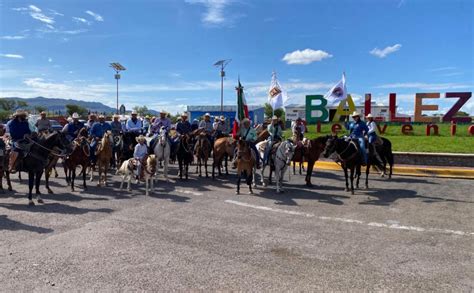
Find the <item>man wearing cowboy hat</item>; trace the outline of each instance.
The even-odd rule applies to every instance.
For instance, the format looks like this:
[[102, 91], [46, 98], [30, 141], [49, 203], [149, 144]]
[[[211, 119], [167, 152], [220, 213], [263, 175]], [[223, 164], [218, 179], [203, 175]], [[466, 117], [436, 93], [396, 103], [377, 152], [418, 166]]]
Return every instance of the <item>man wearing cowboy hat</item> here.
[[273, 115], [272, 119], [272, 123], [267, 126], [267, 131], [268, 131], [270, 135], [268, 138], [267, 145], [265, 150], [264, 159], [264, 165], [267, 165], [268, 163], [269, 156], [272, 148], [274, 144], [281, 141], [282, 139], [282, 129], [280, 125], [280, 121], [278, 117]]
[[40, 119], [37, 120], [35, 124], [39, 133], [50, 131], [51, 127], [51, 123], [49, 119], [47, 119], [46, 114], [44, 111], [40, 113]]
[[104, 134], [108, 131], [111, 131], [112, 129], [110, 124], [105, 122], [105, 116], [103, 115], [99, 115], [98, 119], [99, 121], [94, 123], [90, 131], [90, 135], [93, 139], [90, 145], [90, 154], [91, 160], [94, 164], [95, 163], [96, 157], [95, 153], [97, 144], [99, 140], [103, 138]]
[[70, 141], [74, 140], [78, 135], [80, 130], [85, 127], [83, 123], [79, 121], [80, 115], [79, 117], [78, 113], [73, 113], [71, 117], [72, 121], [65, 125], [62, 131], [62, 132], [66, 134], [67, 139]]
[[365, 140], [364, 135], [369, 132], [367, 131], [369, 130], [365, 122], [360, 119], [360, 115], [361, 114], [356, 111], [352, 112], [352, 117], [354, 121], [347, 126], [347, 124], [346, 123], [346, 128], [348, 129], [350, 133], [349, 137], [353, 139], [357, 139], [359, 142], [360, 150], [362, 154], [363, 160], [363, 164], [364, 166], [367, 162], [367, 153], [365, 144]]
[[305, 131], [305, 126], [302, 119], [299, 117], [298, 117], [292, 128], [292, 132], [294, 136], [297, 136], [298, 140], [301, 141], [303, 140]]
[[148, 132], [151, 125], [150, 119], [152, 118], [148, 115], [146, 115], [143, 119], [142, 123], [143, 125], [143, 132], [146, 133]]
[[181, 122], [180, 120], [177, 124], [176, 130], [180, 135], [184, 135], [189, 133], [192, 131], [190, 122], [188, 120], [188, 116], [186, 112], [185, 112], [181, 114]]
[[14, 173], [17, 171], [18, 159], [19, 155], [22, 153], [22, 148], [19, 146], [24, 140], [25, 135], [31, 135], [31, 130], [29, 124], [27, 120], [27, 114], [24, 110], [18, 109], [13, 115], [11, 120], [7, 124], [8, 129], [12, 142], [12, 150], [10, 154], [9, 169], [9, 173]]
[[95, 114], [91, 114], [90, 113], [89, 118], [86, 124], [87, 129], [90, 131], [92, 127], [97, 120], [97, 115]]
[[226, 122], [226, 120], [224, 116], [220, 116], [218, 124], [216, 130], [216, 137], [219, 136], [225, 135], [226, 137], [228, 134]]
[[209, 134], [212, 132], [213, 128], [212, 122], [211, 122], [210, 118], [211, 118], [209, 113], [207, 113], [204, 115], [204, 119], [199, 123], [199, 128], [204, 129], [205, 132]]
[[[248, 143], [251, 148], [254, 152], [256, 161], [256, 166], [258, 170], [261, 166], [260, 165], [260, 157], [258, 151], [256, 147], [255, 142], [257, 138], [256, 130], [252, 127], [251, 126], [250, 121], [248, 118], [244, 118], [240, 123], [239, 130], [237, 134], [237, 137], [241, 138]], [[235, 169], [236, 167], [236, 153], [232, 162], [232, 168]]]
[[133, 157], [135, 158], [137, 166], [137, 173], [136, 175], [138, 180], [141, 175], [142, 165], [143, 159], [147, 156], [148, 152], [148, 148], [146, 144], [146, 140], [144, 136], [143, 135], [139, 135], [136, 139], [138, 143], [135, 147]]
[[368, 140], [369, 144], [373, 144], [376, 140], [377, 138], [377, 134], [376, 132], [377, 126], [371, 113], [370, 113], [365, 117], [368, 119], [368, 123], [367, 124], [368, 130], [367, 134], [368, 136]]
[[138, 115], [136, 111], [132, 111], [131, 116], [127, 121], [126, 124], [126, 131], [128, 132], [141, 133], [143, 125], [142, 122], [137, 116]]
[[171, 123], [172, 124], [170, 120], [167, 116], [167, 112], [164, 110], [163, 109], [160, 113], [160, 117], [153, 122], [150, 129], [149, 134], [153, 135], [158, 134], [162, 127], [164, 127], [167, 132], [168, 133], [171, 127]]
[[117, 136], [121, 134], [122, 132], [122, 123], [119, 121], [120, 115], [116, 114], [113, 115], [113, 120], [110, 125], [112, 130], [113, 136]]

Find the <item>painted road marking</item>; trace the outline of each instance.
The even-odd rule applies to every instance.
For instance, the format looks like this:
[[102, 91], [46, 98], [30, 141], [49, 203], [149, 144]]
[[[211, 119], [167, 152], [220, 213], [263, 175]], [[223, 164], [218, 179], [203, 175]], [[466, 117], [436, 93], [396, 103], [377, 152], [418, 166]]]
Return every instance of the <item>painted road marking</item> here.
[[173, 190], [179, 193], [188, 194], [189, 194], [197, 196], [201, 196], [204, 194], [202, 193], [193, 191], [184, 189], [177, 189]]
[[326, 221], [335, 221], [345, 223], [356, 224], [382, 228], [393, 229], [405, 230], [419, 232], [429, 232], [447, 234], [452, 234], [464, 236], [474, 236], [474, 232], [467, 232], [448, 229], [430, 228], [425, 228], [414, 226], [407, 226], [401, 225], [394, 221], [388, 221], [387, 220], [388, 224], [383, 223], [371, 222], [366, 222], [359, 220], [344, 218], [337, 217], [317, 216], [313, 214], [295, 211], [291, 211], [282, 209], [255, 205], [237, 201], [231, 200], [225, 200], [226, 203], [232, 204], [249, 208], [273, 212], [307, 217], [315, 218]]

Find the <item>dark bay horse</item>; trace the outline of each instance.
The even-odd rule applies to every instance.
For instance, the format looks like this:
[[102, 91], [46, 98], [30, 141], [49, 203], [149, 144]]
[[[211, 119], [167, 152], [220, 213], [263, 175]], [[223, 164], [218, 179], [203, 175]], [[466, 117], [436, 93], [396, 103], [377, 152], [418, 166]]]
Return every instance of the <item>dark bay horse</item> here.
[[74, 183], [76, 176], [76, 167], [81, 165], [82, 169], [81, 171], [83, 179], [83, 187], [85, 191], [87, 189], [86, 182], [86, 170], [90, 163], [90, 148], [86, 137], [80, 136], [73, 141], [72, 149], [69, 155], [65, 158], [63, 166], [66, 176], [66, 180], [67, 184], [71, 186], [71, 191], [74, 191]]
[[387, 139], [379, 136], [380, 141], [379, 141], [372, 145], [374, 146], [369, 148], [369, 154], [372, 160], [373, 159], [378, 160], [376, 157], [374, 158], [375, 155], [372, 148], [375, 147], [375, 149], [381, 161], [382, 166], [379, 167], [382, 169], [382, 177], [386, 175], [386, 170], [387, 162], [389, 165], [389, 171], [388, 178], [390, 179], [392, 175], [392, 173], [394, 162], [394, 158], [392, 150], [392, 146], [391, 142]]
[[[63, 155], [63, 152], [67, 149], [69, 142], [64, 134], [59, 132], [55, 132], [45, 137], [39, 137], [37, 141], [30, 138], [28, 139], [31, 144], [31, 148], [24, 158], [19, 158], [19, 171], [27, 172], [28, 174], [29, 191], [28, 195], [29, 205], [34, 206], [35, 205], [32, 199], [32, 192], [33, 186], [35, 186], [38, 203], [44, 203], [40, 196], [40, 192], [39, 188], [42, 175], [48, 164], [48, 159], [50, 154]], [[53, 149], [56, 147], [60, 149], [62, 153], [57, 153]]]
[[208, 164], [207, 163], [210, 156], [211, 150], [211, 144], [205, 133], [200, 133], [198, 136], [195, 147], [195, 153], [197, 160], [196, 173], [200, 172], [199, 173], [199, 177], [202, 177], [202, 165], [204, 164], [206, 178], [208, 178], [208, 172], [207, 168]]
[[7, 182], [8, 190], [12, 192], [12, 187], [10, 178], [10, 174], [8, 170], [9, 154], [10, 150], [8, 149], [7, 149], [5, 141], [1, 138], [0, 139], [0, 193], [4, 193], [3, 184], [3, 177], [5, 177]]
[[322, 136], [315, 139], [310, 140], [307, 144], [304, 151], [305, 157], [308, 164], [307, 167], [307, 171], [305, 179], [306, 183], [306, 186], [310, 187], [312, 186], [311, 179], [312, 174], [314, 166], [316, 162], [324, 151], [326, 146], [326, 143], [330, 136]]
[[242, 176], [245, 176], [247, 185], [249, 186], [249, 193], [253, 195], [252, 185], [254, 173], [255, 166], [256, 164], [256, 160], [252, 153], [251, 147], [249, 145], [246, 141], [240, 138], [237, 142], [237, 157], [236, 161], [237, 169], [237, 175], [238, 177], [236, 194], [240, 194], [240, 185]]
[[193, 160], [193, 149], [194, 147], [192, 143], [192, 138], [187, 134], [181, 136], [179, 142], [177, 150], [177, 157], [179, 168], [179, 176], [181, 180], [183, 176], [183, 170], [185, 173], [185, 177], [187, 181], [188, 177], [188, 172], [189, 166]]

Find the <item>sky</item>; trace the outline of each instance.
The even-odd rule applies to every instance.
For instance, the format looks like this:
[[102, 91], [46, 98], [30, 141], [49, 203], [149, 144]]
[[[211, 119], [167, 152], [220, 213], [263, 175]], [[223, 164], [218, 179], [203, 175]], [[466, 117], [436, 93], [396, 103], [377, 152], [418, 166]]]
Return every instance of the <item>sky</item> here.
[[[96, 101], [115, 107], [116, 86], [110, 62], [119, 62], [126, 67], [120, 82], [119, 102], [129, 108], [138, 105], [174, 113], [184, 110], [186, 105], [218, 105], [220, 101], [220, 71], [212, 65], [220, 59], [232, 59], [227, 66], [224, 84], [224, 105], [236, 104], [235, 87], [240, 76], [249, 105], [262, 105], [266, 102], [273, 70], [290, 97], [289, 103], [302, 104], [308, 94], [324, 94], [346, 73], [347, 88], [359, 105], [365, 93], [371, 93], [375, 102], [387, 105], [389, 93], [397, 93], [399, 112], [412, 114], [415, 93], [441, 92], [439, 101], [429, 100], [441, 106], [438, 112], [446, 112], [457, 100], [443, 98], [446, 92], [472, 92], [474, 88], [474, 12], [474, 1], [468, 0], [307, 0], [168, 0], [48, 0], [40, 1], [0, 0], [0, 97], [18, 97], [29, 98], [38, 96]], [[461, 109], [474, 115], [474, 97]]]

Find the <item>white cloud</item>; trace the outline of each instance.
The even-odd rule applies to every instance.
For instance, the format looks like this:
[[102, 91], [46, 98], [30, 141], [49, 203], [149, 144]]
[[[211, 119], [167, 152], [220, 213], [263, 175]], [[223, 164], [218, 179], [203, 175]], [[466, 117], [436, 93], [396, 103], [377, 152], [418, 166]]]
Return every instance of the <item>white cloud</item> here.
[[371, 54], [380, 58], [385, 58], [386, 56], [399, 50], [403, 46], [400, 44], [394, 44], [396, 45], [385, 47], [387, 48], [381, 49], [375, 48], [369, 52]]
[[52, 9], [48, 9], [48, 10], [52, 15], [63, 16], [65, 15], [63, 14], [58, 12]]
[[83, 18], [77, 17], [72, 17], [72, 19], [76, 22], [85, 24], [90, 25], [91, 25], [91, 22]]
[[17, 36], [4, 36], [0, 37], [1, 40], [21, 40], [26, 38], [25, 36], [19, 35]]
[[474, 85], [454, 83], [431, 83], [411, 82], [405, 83], [396, 83], [386, 84], [375, 86], [375, 88], [392, 89], [410, 89], [431, 90], [452, 90], [457, 89], [472, 88]]
[[204, 24], [213, 26], [218, 25], [232, 25], [232, 24], [236, 17], [236, 15], [231, 15], [225, 14], [225, 8], [231, 4], [234, 0], [186, 0], [184, 1], [190, 4], [200, 4], [205, 6], [207, 10], [203, 14], [201, 19]]
[[326, 52], [321, 50], [305, 49], [306, 50], [298, 50], [285, 54], [285, 55], [282, 59], [282, 61], [284, 61], [288, 64], [297, 64], [304, 65], [309, 64], [313, 62], [320, 61], [327, 58], [331, 58], [333, 56], [332, 55]]
[[443, 67], [435, 68], [428, 70], [429, 72], [433, 72], [448, 71], [455, 70], [458, 68], [456, 67], [451, 66], [447, 67]]
[[40, 12], [43, 11], [39, 8], [33, 5], [29, 5], [29, 9], [35, 12]]
[[50, 63], [54, 61], [53, 60], [50, 56], [48, 59], [49, 64]]
[[23, 59], [25, 58], [21, 55], [17, 54], [0, 54], [1, 57], [16, 59]]
[[[29, 5], [28, 7], [12, 8], [12, 10], [17, 11], [19, 11], [23, 13], [27, 13], [34, 19], [38, 20], [43, 23], [48, 24], [55, 24], [54, 17], [46, 15], [40, 8], [34, 5]], [[56, 13], [50, 13], [54, 15], [59, 15], [59, 13], [55, 12]]]
[[103, 22], [104, 20], [102, 16], [98, 14], [93, 12], [93, 11], [88, 10], [84, 12], [87, 14], [88, 14], [94, 18], [95, 20], [99, 22]]

